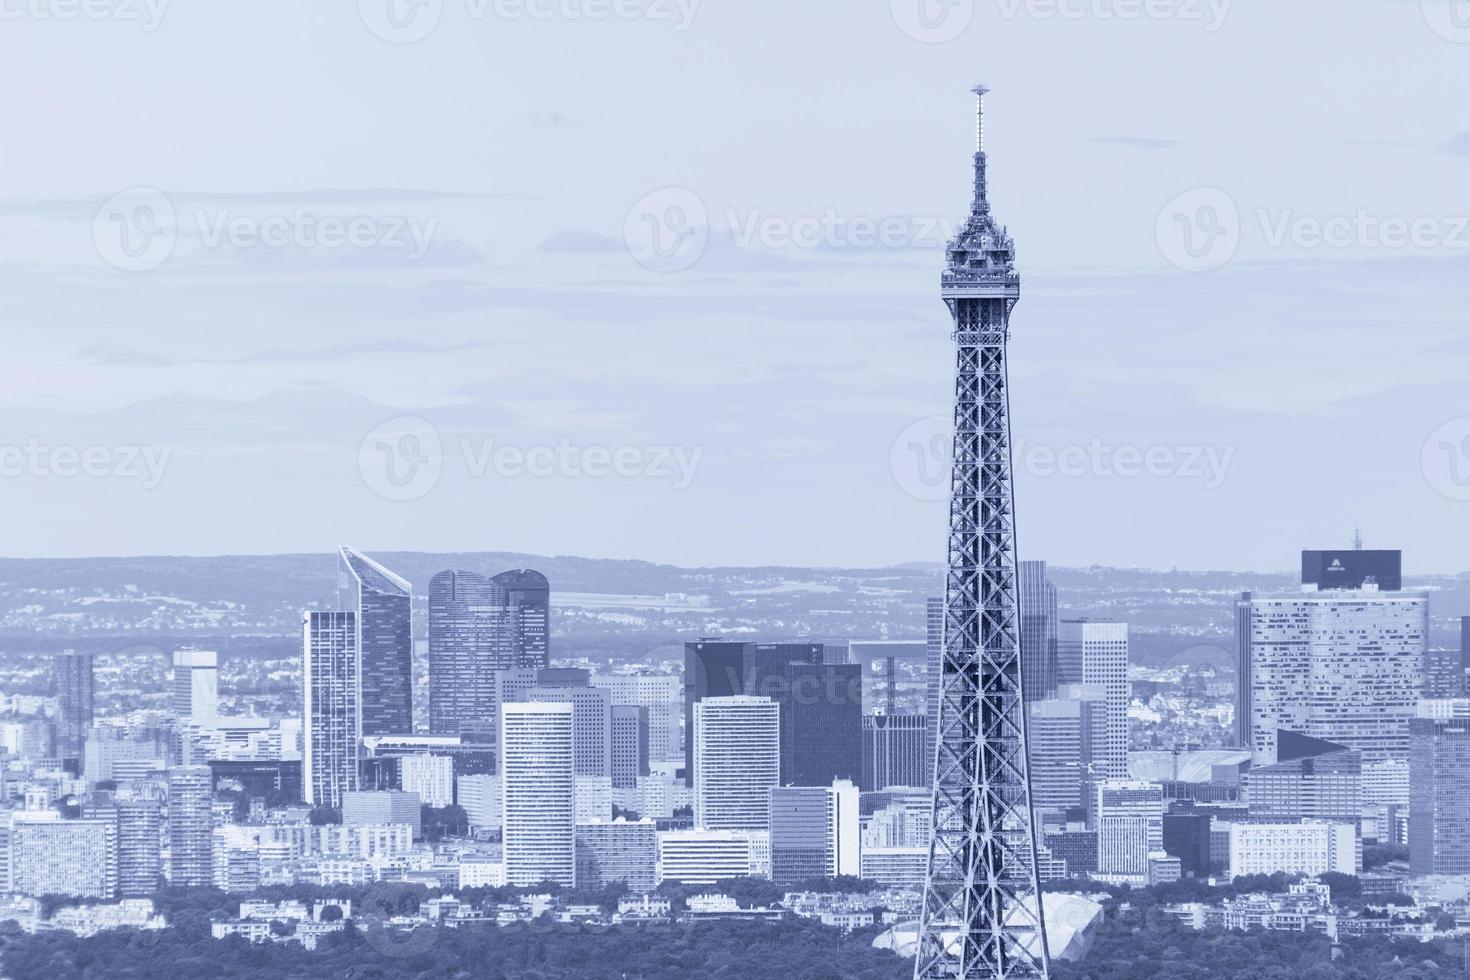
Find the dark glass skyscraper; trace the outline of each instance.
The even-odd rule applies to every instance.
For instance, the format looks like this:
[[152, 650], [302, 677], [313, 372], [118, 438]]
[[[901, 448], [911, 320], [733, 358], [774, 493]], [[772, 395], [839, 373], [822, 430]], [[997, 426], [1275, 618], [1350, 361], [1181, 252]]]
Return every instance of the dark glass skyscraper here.
[[545, 576], [533, 570], [510, 570], [490, 578], [471, 571], [454, 570], [437, 573], [430, 582], [428, 635], [430, 696], [430, 730], [436, 734], [482, 733], [492, 738], [496, 728], [496, 672], [505, 670], [546, 668], [548, 661], [549, 584]]
[[59, 655], [56, 671], [56, 682], [59, 705], [58, 751], [63, 759], [81, 759], [86, 738], [93, 722], [94, 708], [94, 692], [93, 659], [91, 654], [68, 650]]
[[344, 610], [355, 611], [358, 634], [356, 646], [359, 658], [361, 735], [365, 737], [413, 733], [412, 692], [412, 599], [410, 583], [354, 549], [344, 546], [339, 553], [339, 600]]
[[1057, 667], [1058, 606], [1056, 588], [1048, 579], [1045, 561], [1019, 561], [1018, 565], [1019, 607], [1021, 622], [1020, 639], [1023, 679], [1023, 692], [1028, 703], [1054, 698], [1058, 682]]
[[817, 664], [793, 662], [785, 664], [785, 689], [773, 696], [780, 706], [781, 782], [782, 786], [804, 786], [825, 787], [840, 779], [858, 783], [862, 772], [862, 667], [856, 664]]

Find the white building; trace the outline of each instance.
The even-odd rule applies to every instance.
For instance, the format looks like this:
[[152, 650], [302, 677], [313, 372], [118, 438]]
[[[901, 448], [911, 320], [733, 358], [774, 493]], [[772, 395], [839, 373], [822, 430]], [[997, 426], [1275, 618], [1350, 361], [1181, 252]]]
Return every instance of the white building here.
[[1159, 784], [1139, 781], [1109, 780], [1097, 786], [1096, 809], [1099, 851], [1098, 870], [1100, 875], [1123, 876], [1147, 876], [1150, 854], [1163, 851], [1163, 818], [1165, 807], [1162, 788]]
[[1428, 628], [1428, 598], [1421, 592], [1383, 592], [1373, 588], [1243, 595], [1237, 606], [1240, 691], [1239, 719], [1258, 766], [1276, 762], [1276, 732], [1282, 728], [1340, 744], [1361, 752], [1364, 804], [1407, 804], [1408, 728], [1420, 694]]
[[504, 861], [491, 857], [465, 855], [460, 858], [458, 868], [458, 885], [460, 889], [480, 887], [504, 887], [507, 883]]
[[357, 789], [361, 757], [360, 658], [358, 654], [356, 612], [309, 611], [303, 615], [303, 725], [303, 789], [306, 802], [318, 806], [341, 807], [344, 793]]
[[1232, 878], [1244, 875], [1282, 873], [1315, 876], [1331, 871], [1354, 876], [1359, 871], [1356, 829], [1352, 824], [1317, 821], [1304, 821], [1297, 823], [1231, 823], [1230, 828], [1230, 874]]
[[465, 810], [471, 828], [499, 830], [501, 821], [500, 780], [497, 775], [473, 774], [458, 776], [456, 782], [459, 805]]
[[399, 760], [399, 772], [401, 788], [406, 792], [417, 794], [424, 805], [440, 808], [454, 804], [454, 784], [453, 761], [451, 757], [425, 754], [403, 756]]
[[9, 831], [9, 884], [14, 892], [32, 896], [58, 895], [109, 899], [118, 896], [118, 852], [116, 824], [110, 820], [58, 820], [53, 812], [16, 817]]
[[1128, 627], [1126, 623], [1065, 620], [1059, 623], [1057, 645], [1058, 681], [1062, 684], [1079, 684], [1102, 687], [1106, 703], [1106, 745], [1093, 748], [1092, 757], [1099, 762], [1105, 773], [1115, 779], [1127, 778], [1128, 723], [1127, 712], [1132, 698], [1128, 672]]
[[502, 704], [500, 714], [500, 753], [503, 847], [507, 884], [530, 885], [550, 880], [568, 886], [575, 886], [575, 783], [573, 705], [569, 703], [526, 702]]
[[176, 717], [208, 723], [218, 716], [218, 655], [216, 651], [196, 650], [176, 650], [172, 656], [173, 664], [172, 709]]
[[612, 819], [613, 793], [612, 782], [610, 776], [592, 776], [576, 775], [575, 780], [575, 806], [577, 823], [589, 823], [597, 821], [607, 821]]
[[702, 699], [693, 706], [695, 771], [694, 776], [694, 817], [697, 827], [714, 830], [724, 829], [764, 831], [769, 829], [769, 791], [779, 785], [780, 763], [779, 706], [774, 700], [762, 697], [737, 696]]
[[770, 837], [766, 831], [713, 830], [694, 829], [663, 832], [658, 835], [659, 881], [671, 880], [686, 884], [711, 884], [724, 879], [749, 876], [768, 877], [770, 872]]

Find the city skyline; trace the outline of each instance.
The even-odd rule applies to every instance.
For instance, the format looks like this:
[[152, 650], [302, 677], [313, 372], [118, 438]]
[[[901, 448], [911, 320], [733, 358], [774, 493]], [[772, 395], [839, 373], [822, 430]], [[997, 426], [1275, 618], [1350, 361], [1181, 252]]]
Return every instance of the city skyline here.
[[[962, 211], [966, 134], [945, 123], [977, 70], [1008, 94], [990, 124], [1011, 150], [996, 166], [998, 205], [1029, 237], [1020, 263], [1034, 289], [1017, 315], [1018, 429], [1023, 557], [1064, 565], [1286, 569], [1277, 541], [1341, 543], [1356, 523], [1410, 551], [1416, 571], [1464, 572], [1463, 556], [1435, 527], [1459, 518], [1470, 460], [1445, 424], [1463, 418], [1465, 248], [1304, 245], [1298, 224], [1356, 218], [1449, 221], [1459, 215], [1469, 141], [1457, 101], [1470, 65], [1414, 3], [1306, 1], [1270, 12], [1230, 3], [1223, 21], [1072, 19], [980, 3], [953, 41], [929, 44], [907, 35], [883, 7], [841, 19], [848, 46], [893, 67], [878, 78], [854, 69], [827, 43], [836, 8], [829, 1], [733, 13], [702, 3], [685, 31], [669, 23], [493, 24], [447, 9], [440, 29], [416, 44], [382, 42], [352, 9], [312, 12], [274, 1], [252, 13], [172, 10], [151, 33], [121, 24], [13, 22], [0, 51], [16, 77], [47, 78], [60, 63], [93, 88], [126, 73], [135, 96], [110, 107], [69, 99], [61, 110], [69, 132], [94, 132], [108, 153], [74, 153], [55, 140], [32, 140], [6, 154], [0, 245], [3, 314], [26, 372], [0, 396], [5, 452], [27, 446], [108, 447], [112, 475], [0, 478], [0, 502], [39, 517], [7, 536], [6, 554], [59, 556], [322, 551], [348, 540], [375, 551], [482, 549], [649, 559], [682, 564], [875, 566], [942, 559], [943, 503], [935, 498], [946, 325], [923, 293], [954, 217]], [[162, 190], [185, 228], [172, 260], [129, 273], [105, 264], [92, 224], [112, 196], [138, 187]], [[1227, 193], [1245, 230], [1234, 262], [1200, 274], [1171, 265], [1156, 236], [1174, 198], [1203, 187]], [[693, 190], [718, 233], [694, 267], [673, 273], [644, 268], [623, 239], [650, 194]], [[406, 248], [269, 248], [210, 240], [222, 221], [289, 221], [296, 214], [401, 219]], [[362, 447], [385, 421], [426, 418], [442, 444], [438, 485], [418, 500], [389, 500], [360, 470]], [[199, 51], [229, 51], [233, 42], [268, 44], [306, 75], [291, 85], [265, 71], [247, 100], [186, 85]], [[564, 441], [577, 451], [639, 449], [631, 477], [534, 476], [494, 462], [499, 447], [558, 449]], [[896, 217], [914, 246], [779, 248], [752, 221], [786, 232], [833, 211], [838, 228]], [[1111, 472], [1121, 452], [1170, 451], [1163, 467], [1199, 475], [1108, 477], [1086, 457], [1095, 440]], [[704, 515], [737, 512], [775, 485], [785, 500], [739, 534]], [[589, 87], [534, 53], [552, 38], [603, 83]], [[299, 94], [350, 76], [365, 87], [351, 106]], [[485, 83], [518, 95], [463, 104], [442, 95]], [[45, 125], [30, 103], [2, 110], [13, 132]], [[1065, 476], [1037, 450], [1081, 452], [1082, 476]], [[683, 79], [656, 114], [637, 107], [673, 73]], [[160, 126], [176, 114], [192, 119], [194, 138], [178, 143]], [[1059, 58], [1105, 87], [1070, 84], [1051, 69]], [[1342, 53], [1373, 36], [1380, 56], [1357, 64]], [[754, 74], [735, 68], [754, 47], [776, 60]], [[265, 127], [253, 108], [274, 92], [282, 114]], [[806, 476], [816, 470], [846, 491], [833, 502]], [[1177, 85], [1212, 70], [1230, 75], [1229, 86]], [[383, 113], [400, 120], [399, 140], [376, 135]], [[1320, 72], [1299, 68], [1301, 50], [1325, 52]], [[416, 261], [408, 218], [432, 241]], [[520, 514], [515, 522], [475, 522], [468, 514]], [[236, 518], [203, 520], [202, 500]], [[1392, 357], [1375, 341], [1392, 325]]]

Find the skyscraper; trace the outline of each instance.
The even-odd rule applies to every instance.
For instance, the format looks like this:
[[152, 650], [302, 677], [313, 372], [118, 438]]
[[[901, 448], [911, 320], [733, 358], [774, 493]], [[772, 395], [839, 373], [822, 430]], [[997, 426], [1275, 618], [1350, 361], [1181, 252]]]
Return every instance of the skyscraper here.
[[695, 748], [694, 809], [695, 824], [700, 828], [763, 831], [769, 828], [770, 790], [779, 785], [780, 759], [780, 707], [769, 698], [734, 696], [701, 699], [694, 706], [694, 744]]
[[545, 687], [539, 686], [526, 693], [525, 700], [555, 703], [571, 703], [574, 708], [574, 722], [575, 770], [577, 775], [610, 777], [612, 770], [612, 752], [611, 719], [609, 697], [606, 691], [588, 686], [576, 687]]
[[932, 760], [926, 753], [928, 738], [927, 718], [923, 715], [871, 715], [862, 718], [862, 773], [859, 785], [863, 791], [876, 791], [892, 786], [924, 786], [932, 780]]
[[362, 736], [404, 735], [413, 733], [412, 693], [413, 679], [412, 597], [409, 583], [358, 551], [344, 546], [339, 551], [339, 607], [356, 612], [359, 700], [358, 706]]
[[637, 786], [638, 777], [647, 777], [650, 771], [649, 734], [649, 712], [646, 707], [613, 703], [611, 707], [611, 778], [613, 788], [632, 788]]
[[943, 667], [943, 647], [944, 601], [943, 597], [929, 597], [926, 602], [926, 706], [925, 713], [927, 721], [926, 769], [930, 771], [923, 785], [932, 782], [936, 748]]
[[1422, 714], [1410, 720], [1410, 781], [1409, 846], [1410, 870], [1413, 875], [1470, 875], [1470, 767], [1470, 700], [1458, 699], [1447, 704], [1447, 717], [1426, 717]]
[[773, 696], [780, 706], [781, 742], [781, 785], [826, 786], [839, 779], [856, 782], [862, 774], [862, 666], [855, 664], [831, 664], [787, 663], [784, 668], [785, 685]]
[[1043, 818], [1051, 816], [1049, 823], [1066, 824], [1069, 811], [1085, 811], [1088, 806], [1094, 765], [1102, 760], [1108, 745], [1107, 706], [1104, 690], [1098, 686], [1065, 685], [1070, 697], [1034, 701], [1029, 704], [1028, 744], [1030, 752], [1033, 809]]
[[168, 805], [170, 860], [169, 879], [172, 885], [195, 886], [209, 886], [213, 881], [212, 842], [212, 776], [209, 766], [187, 766], [170, 769], [168, 777]]
[[576, 883], [576, 856], [574, 708], [570, 703], [523, 702], [502, 704], [500, 715], [500, 749], [503, 850], [507, 883], [523, 887], [549, 880], [573, 888]]
[[206, 722], [213, 721], [218, 715], [218, 655], [216, 651], [193, 650], [177, 650], [173, 654], [172, 710], [177, 717]]
[[58, 751], [63, 759], [80, 761], [86, 739], [93, 723], [94, 709], [94, 691], [93, 658], [90, 654], [68, 649], [59, 655], [56, 665], [56, 682], [59, 706], [58, 731]]
[[1101, 687], [1106, 695], [1108, 735], [1107, 742], [1097, 757], [1111, 778], [1122, 779], [1128, 776], [1128, 709], [1131, 699], [1131, 687], [1128, 675], [1128, 627], [1126, 623], [1093, 622], [1086, 620], [1066, 620], [1059, 623], [1058, 644], [1058, 677], [1062, 684], [1081, 684]]
[[543, 574], [532, 570], [508, 571], [490, 578], [474, 572], [455, 570], [437, 573], [430, 582], [428, 636], [430, 699], [430, 730], [436, 734], [460, 734], [468, 732], [495, 732], [495, 674], [502, 670], [546, 668], [548, 661], [549, 584]]
[[685, 644], [684, 707], [685, 711], [686, 783], [693, 786], [693, 775], [697, 765], [697, 751], [694, 741], [694, 706], [704, 698], [743, 696], [769, 698], [777, 702], [790, 691], [786, 668], [789, 663], [823, 665], [825, 652], [823, 643], [758, 644], [736, 641], [701, 640]]
[[303, 788], [306, 801], [317, 806], [340, 807], [344, 793], [358, 789], [362, 744], [356, 613], [311, 611], [303, 615], [303, 673], [304, 719]]
[[770, 790], [770, 820], [772, 879], [777, 884], [789, 884], [812, 879], [843, 875], [857, 877], [860, 872], [859, 790], [849, 781], [839, 781], [825, 787], [780, 787]]
[[1258, 765], [1276, 761], [1276, 732], [1285, 729], [1337, 743], [1362, 753], [1364, 802], [1368, 804], [1407, 804], [1408, 723], [1419, 697], [1428, 627], [1428, 599], [1423, 593], [1385, 592], [1372, 589], [1244, 595], [1238, 607], [1242, 710], [1249, 712], [1248, 746]]
[[933, 810], [934, 822], [919, 928], [915, 980], [944, 977], [1046, 977], [1049, 959], [1039, 883], [1036, 834], [1031, 810], [1020, 652], [1007, 350], [1011, 311], [1020, 295], [1013, 240], [992, 215], [988, 199], [983, 132], [983, 85], [977, 94], [977, 151], [974, 158], [974, 194], [969, 219], [949, 245], [940, 291], [951, 313], [956, 347], [951, 491]]
[[1102, 782], [1097, 788], [1096, 810], [1099, 845], [1098, 868], [1100, 874], [1136, 877], [1147, 875], [1149, 854], [1163, 851], [1163, 826], [1164, 804], [1162, 787], [1156, 783], [1119, 780]]
[[590, 677], [591, 685], [608, 691], [613, 704], [637, 706], [648, 709], [649, 755], [651, 761], [677, 761], [683, 766], [685, 749], [680, 729], [684, 693], [681, 679], [673, 675], [599, 675]]
[[1020, 643], [1025, 698], [1029, 701], [1040, 701], [1053, 697], [1057, 686], [1058, 603], [1056, 587], [1047, 579], [1046, 561], [1018, 561], [1018, 585], [1021, 622]]

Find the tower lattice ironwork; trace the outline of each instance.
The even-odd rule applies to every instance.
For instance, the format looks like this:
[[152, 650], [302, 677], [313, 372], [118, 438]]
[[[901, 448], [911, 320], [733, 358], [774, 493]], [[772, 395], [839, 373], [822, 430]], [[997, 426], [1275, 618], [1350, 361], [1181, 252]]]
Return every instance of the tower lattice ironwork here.
[[919, 931], [915, 978], [1047, 978], [1049, 961], [1037, 868], [1037, 851], [1030, 794], [1021, 665], [1007, 353], [1010, 313], [1021, 295], [1012, 239], [993, 217], [988, 200], [983, 125], [984, 86], [977, 86], [977, 150], [974, 160], [974, 199], [968, 220], [949, 245], [941, 293], [952, 315], [957, 348], [950, 518], [941, 679], [933, 788], [933, 830]]

